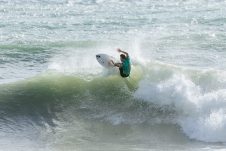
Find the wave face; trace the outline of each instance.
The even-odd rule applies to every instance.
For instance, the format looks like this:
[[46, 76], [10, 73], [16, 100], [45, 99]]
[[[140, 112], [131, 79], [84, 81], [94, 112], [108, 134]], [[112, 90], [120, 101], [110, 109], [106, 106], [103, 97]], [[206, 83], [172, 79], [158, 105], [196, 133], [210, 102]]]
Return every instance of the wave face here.
[[104, 75], [87, 80], [83, 78], [51, 71], [33, 78], [27, 80], [14, 83], [1, 85], [1, 91], [0, 96], [1, 102], [1, 111], [4, 116], [1, 119], [1, 130], [10, 127], [11, 131], [16, 131], [28, 127], [25, 125], [35, 126], [57, 128], [63, 123], [68, 122], [69, 118], [73, 121], [75, 117], [71, 116], [76, 114], [76, 118], [110, 123], [112, 125], [119, 125], [124, 124], [133, 125], [145, 123], [149, 125], [168, 124], [179, 126], [181, 132], [188, 136], [189, 138], [206, 142], [226, 142], [225, 132], [226, 128], [226, 120], [225, 116], [226, 104], [226, 83], [225, 78], [226, 74], [224, 71], [187, 69], [157, 62], [150, 62], [138, 67], [133, 67], [133, 72], [129, 79], [122, 79], [116, 74]]

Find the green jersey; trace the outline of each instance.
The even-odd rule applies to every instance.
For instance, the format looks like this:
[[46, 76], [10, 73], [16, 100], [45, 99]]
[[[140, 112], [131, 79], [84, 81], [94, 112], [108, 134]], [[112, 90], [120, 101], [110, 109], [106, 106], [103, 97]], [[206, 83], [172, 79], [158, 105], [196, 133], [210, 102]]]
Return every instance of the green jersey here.
[[131, 69], [131, 65], [129, 56], [125, 58], [122, 63], [123, 74], [128, 75], [130, 74]]

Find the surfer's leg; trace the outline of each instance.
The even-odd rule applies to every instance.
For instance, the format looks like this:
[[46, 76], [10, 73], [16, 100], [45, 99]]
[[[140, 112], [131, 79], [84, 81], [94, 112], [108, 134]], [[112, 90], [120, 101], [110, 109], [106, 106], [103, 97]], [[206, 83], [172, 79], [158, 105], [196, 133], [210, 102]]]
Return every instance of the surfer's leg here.
[[121, 67], [119, 68], [121, 77], [125, 77], [124, 78], [129, 76], [123, 73], [123, 68]]
[[119, 68], [120, 74], [123, 78], [123, 71], [122, 67]]

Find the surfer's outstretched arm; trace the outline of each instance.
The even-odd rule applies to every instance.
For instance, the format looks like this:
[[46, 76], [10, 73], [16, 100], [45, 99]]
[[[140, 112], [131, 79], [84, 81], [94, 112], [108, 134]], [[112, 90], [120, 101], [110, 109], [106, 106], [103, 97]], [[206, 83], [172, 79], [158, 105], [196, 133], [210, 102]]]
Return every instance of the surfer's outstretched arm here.
[[114, 66], [121, 67], [121, 63], [114, 63], [114, 61], [112, 59], [111, 62]]
[[126, 55], [127, 58], [129, 55], [127, 52], [123, 51], [119, 48], [118, 47], [117, 51], [122, 53]]

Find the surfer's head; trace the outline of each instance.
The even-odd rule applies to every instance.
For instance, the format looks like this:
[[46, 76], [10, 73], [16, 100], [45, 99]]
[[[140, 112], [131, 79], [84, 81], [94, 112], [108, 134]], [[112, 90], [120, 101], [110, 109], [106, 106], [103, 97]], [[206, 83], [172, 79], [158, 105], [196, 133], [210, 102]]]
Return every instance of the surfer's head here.
[[127, 57], [123, 54], [120, 55], [120, 60], [122, 61]]

